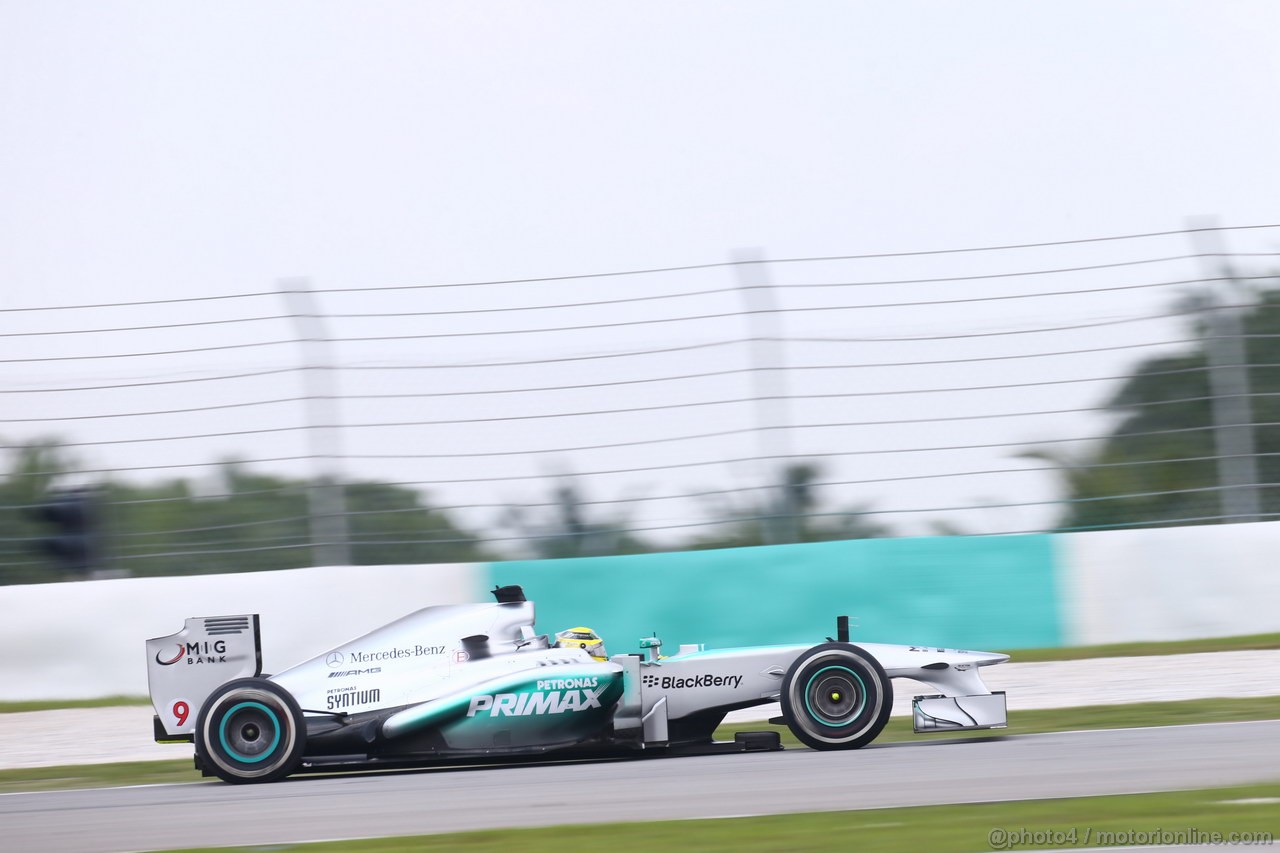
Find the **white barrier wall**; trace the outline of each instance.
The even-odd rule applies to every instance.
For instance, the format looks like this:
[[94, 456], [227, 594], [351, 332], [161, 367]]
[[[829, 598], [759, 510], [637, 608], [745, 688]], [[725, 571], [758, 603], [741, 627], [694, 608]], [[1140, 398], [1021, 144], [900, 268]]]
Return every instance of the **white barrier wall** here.
[[[243, 574], [97, 581], [0, 587], [0, 701], [84, 698], [147, 694], [143, 640], [180, 631], [185, 617], [261, 613], [264, 672], [273, 673], [426, 605], [485, 600], [493, 574], [488, 564], [318, 568]], [[1059, 618], [1066, 644], [1077, 645], [1280, 632], [1280, 521], [1266, 523], [1081, 533], [1053, 537]], [[993, 579], [988, 595], [999, 596], [999, 579]], [[619, 558], [618, 571], [626, 571], [626, 558]], [[1024, 568], [1015, 562], [1006, 571]]]
[[1085, 645], [1137, 641], [1172, 640], [1280, 632], [1280, 522], [1078, 533], [1057, 536], [1062, 579], [1062, 613], [1068, 645]]
[[264, 672], [273, 673], [424, 606], [482, 600], [488, 567], [466, 564], [432, 566], [331, 567], [240, 574], [110, 580], [0, 587], [0, 700], [92, 698], [115, 695], [147, 695], [144, 640], [180, 631], [186, 617], [260, 613]]

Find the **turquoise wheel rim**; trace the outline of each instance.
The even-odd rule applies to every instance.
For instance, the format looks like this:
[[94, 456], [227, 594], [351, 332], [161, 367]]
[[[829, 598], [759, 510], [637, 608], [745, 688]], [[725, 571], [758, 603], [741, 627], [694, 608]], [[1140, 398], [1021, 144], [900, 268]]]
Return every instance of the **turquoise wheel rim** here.
[[813, 721], [830, 728], [843, 728], [858, 718], [866, 706], [867, 693], [865, 683], [860, 675], [848, 667], [832, 665], [817, 670], [806, 682], [803, 694], [806, 712]]
[[[225, 753], [236, 761], [249, 764], [261, 762], [273, 755], [279, 745], [282, 727], [275, 711], [258, 701], [245, 701], [232, 706], [222, 718], [219, 727], [219, 741]], [[262, 724], [261, 717], [265, 717], [270, 724], [272, 736], [270, 744], [264, 749], [254, 752], [247, 752], [242, 748], [236, 748], [229, 742], [228, 730], [238, 714], [245, 710], [245, 719], [236, 723], [240, 730], [237, 737], [231, 738], [239, 744], [256, 743], [260, 738], [248, 731], [251, 727], [260, 730]]]

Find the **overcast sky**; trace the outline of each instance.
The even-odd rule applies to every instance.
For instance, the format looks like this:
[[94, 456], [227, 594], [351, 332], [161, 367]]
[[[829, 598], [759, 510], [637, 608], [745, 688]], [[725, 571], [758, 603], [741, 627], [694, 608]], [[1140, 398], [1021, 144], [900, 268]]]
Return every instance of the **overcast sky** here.
[[[1280, 194], [1280, 6], [1271, 2], [804, 3], [116, 2], [0, 2], [0, 310], [274, 290], [280, 276], [309, 275], [315, 287], [370, 287], [545, 276], [723, 261], [746, 246], [778, 259], [1062, 240], [1182, 228], [1188, 216], [1215, 215], [1225, 226], [1277, 223]], [[6, 333], [92, 326], [118, 316], [35, 312], [0, 314]], [[622, 278], [576, 284], [546, 296], [625, 296], [693, 284]], [[180, 368], [76, 364], [74, 376], [172, 373]], [[10, 363], [0, 376], [9, 389], [45, 379], [52, 367]], [[1233, 251], [1277, 251], [1280, 236], [1266, 232], [1229, 236]], [[4, 353], [74, 354], [81, 339], [59, 337], [46, 350], [19, 338]], [[430, 291], [432, 307], [469, 306], [458, 291]], [[964, 275], [967, 262], [953, 258], [924, 272]], [[1137, 251], [1139, 258], [1189, 251], [1181, 242]], [[482, 304], [524, 304], [509, 293], [490, 292]], [[1009, 260], [1024, 269], [1061, 258]], [[574, 352], [611, 343], [606, 332]], [[1145, 303], [1153, 310], [1169, 301], [1162, 292]], [[501, 344], [489, 341], [486, 357], [501, 358]], [[1142, 309], [1138, 298], [1109, 311]], [[905, 325], [931, 327], [917, 312]], [[607, 322], [615, 308], [585, 318]]]
[[763, 246], [778, 257], [1054, 239], [1179, 227], [1187, 215], [1215, 213], [1234, 225], [1273, 221], [1280, 186], [1278, 95], [1280, 7], [1270, 2], [857, 3], [683, 3], [25, 2], [0, 3], [0, 221], [7, 305], [57, 304], [128, 292], [136, 296], [243, 291], [293, 273], [350, 284], [566, 273], [719, 259], [734, 246]]

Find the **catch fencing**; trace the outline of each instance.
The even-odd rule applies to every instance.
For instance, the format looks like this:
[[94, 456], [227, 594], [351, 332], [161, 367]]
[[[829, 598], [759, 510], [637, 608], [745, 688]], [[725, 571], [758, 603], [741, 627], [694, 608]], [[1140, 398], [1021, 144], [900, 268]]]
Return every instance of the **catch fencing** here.
[[[746, 253], [722, 262], [496, 281], [369, 283], [288, 279], [260, 289], [167, 300], [0, 308], [4, 448], [10, 452], [0, 519], [0, 579], [31, 581], [49, 562], [50, 495], [104, 494], [122, 505], [97, 509], [102, 518], [138, 518], [129, 530], [102, 524], [95, 568], [129, 574], [199, 571], [216, 557], [253, 568], [381, 563], [402, 559], [409, 562], [573, 556], [888, 536], [1007, 534], [1070, 530], [1072, 482], [1083, 472], [1153, 465], [1151, 460], [1098, 458], [1092, 452], [1118, 421], [1112, 397], [1148, 358], [1207, 350], [1209, 364], [1183, 370], [1211, 388], [1212, 426], [1163, 425], [1149, 441], [1212, 429], [1213, 451], [1165, 455], [1154, 494], [1191, 493], [1193, 509], [1156, 520], [1163, 525], [1274, 519], [1258, 496], [1275, 487], [1257, 467], [1277, 426], [1253, 415], [1251, 381], [1280, 364], [1242, 366], [1240, 318], [1274, 282], [1276, 226], [1250, 226], [999, 246], [785, 258]], [[1124, 511], [1092, 527], [1141, 527], [1154, 522]], [[190, 509], [178, 530], [156, 530], [166, 506]], [[1121, 490], [1091, 500], [1118, 507], [1146, 493]], [[403, 490], [410, 502], [386, 503], [370, 483]], [[253, 497], [251, 517], [220, 512], [228, 502]], [[1189, 470], [1215, 465], [1216, 480], [1188, 484]], [[1129, 410], [1169, 406], [1167, 399], [1129, 401]], [[94, 492], [113, 482], [135, 490]]]

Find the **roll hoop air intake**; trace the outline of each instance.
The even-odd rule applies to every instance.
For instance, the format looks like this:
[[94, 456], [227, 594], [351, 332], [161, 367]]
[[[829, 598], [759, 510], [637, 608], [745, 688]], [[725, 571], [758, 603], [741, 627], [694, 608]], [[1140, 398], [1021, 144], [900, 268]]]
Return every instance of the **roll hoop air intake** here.
[[521, 585], [508, 585], [506, 586], [496, 586], [491, 592], [499, 604], [518, 603], [527, 601]]

